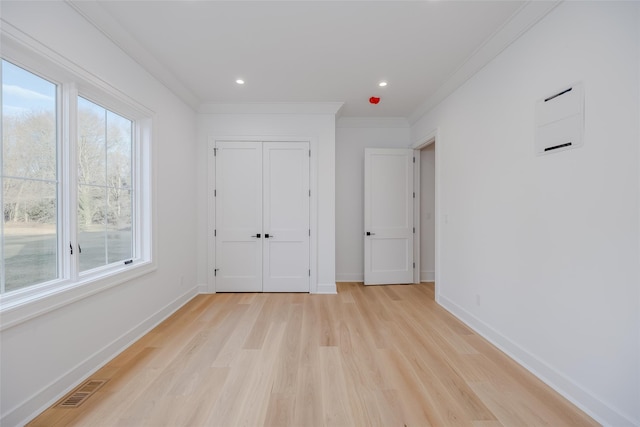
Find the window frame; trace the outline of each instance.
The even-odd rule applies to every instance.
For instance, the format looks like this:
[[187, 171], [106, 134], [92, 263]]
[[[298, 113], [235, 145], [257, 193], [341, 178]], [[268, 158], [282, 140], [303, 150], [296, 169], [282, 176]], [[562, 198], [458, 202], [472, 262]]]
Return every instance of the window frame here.
[[[9, 28], [1, 28], [2, 58], [57, 85], [57, 177], [58, 189], [57, 260], [58, 278], [6, 293], [0, 294], [0, 331], [30, 319], [154, 271], [157, 267], [155, 256], [155, 212], [154, 205], [155, 173], [152, 138], [155, 133], [155, 113], [96, 76], [34, 41], [27, 40]], [[77, 105], [78, 95], [132, 121], [132, 187], [134, 191], [132, 214], [133, 263], [116, 262], [80, 273], [77, 250], [71, 255], [69, 249], [69, 243], [78, 248], [77, 195]], [[4, 245], [1, 241], [0, 250], [1, 261], [4, 266]]]

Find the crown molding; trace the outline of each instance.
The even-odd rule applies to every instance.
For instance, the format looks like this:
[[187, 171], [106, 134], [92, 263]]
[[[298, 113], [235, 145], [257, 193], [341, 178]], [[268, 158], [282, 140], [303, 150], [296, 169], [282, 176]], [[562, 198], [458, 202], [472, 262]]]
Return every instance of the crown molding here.
[[278, 114], [301, 115], [337, 115], [343, 106], [342, 102], [301, 103], [300, 103], [205, 103], [200, 105], [198, 112], [202, 114]]
[[422, 104], [407, 118], [411, 126], [450, 95], [497, 56], [561, 3], [563, 0], [540, 1], [530, 0], [515, 12], [510, 19], [491, 35], [480, 47], [475, 50], [457, 70]]
[[65, 0], [66, 3], [88, 22], [108, 38], [125, 53], [179, 98], [194, 110], [197, 110], [201, 100], [174, 75], [166, 66], [161, 63], [149, 52], [111, 15], [97, 1]]
[[402, 117], [342, 117], [336, 120], [336, 127], [341, 128], [410, 128], [410, 125], [406, 118]]

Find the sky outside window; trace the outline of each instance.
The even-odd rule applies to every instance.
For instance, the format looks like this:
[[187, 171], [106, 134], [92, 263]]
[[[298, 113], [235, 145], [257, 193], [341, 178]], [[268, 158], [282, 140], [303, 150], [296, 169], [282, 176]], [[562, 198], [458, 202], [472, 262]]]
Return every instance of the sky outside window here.
[[35, 75], [29, 73], [7, 61], [2, 60], [2, 99], [3, 115], [8, 116], [15, 116], [34, 111], [53, 111], [55, 108], [56, 86], [49, 82]]

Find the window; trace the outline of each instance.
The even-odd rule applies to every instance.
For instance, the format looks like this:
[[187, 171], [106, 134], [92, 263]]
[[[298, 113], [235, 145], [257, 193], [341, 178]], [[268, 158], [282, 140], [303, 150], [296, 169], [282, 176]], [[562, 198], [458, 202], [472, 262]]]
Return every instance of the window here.
[[2, 203], [4, 219], [2, 231], [3, 257], [2, 279], [0, 284], [2, 292], [8, 292], [58, 278], [58, 178], [57, 155], [58, 136], [57, 115], [57, 85], [20, 68], [6, 61], [2, 61]]
[[77, 146], [78, 166], [78, 186], [77, 207], [79, 236], [78, 241], [80, 272], [112, 263], [130, 259], [133, 253], [132, 224], [132, 197], [133, 199], [131, 166], [132, 142], [132, 121], [79, 96], [78, 101], [78, 142]]
[[[5, 57], [0, 64], [2, 80], [0, 174], [3, 220], [0, 224], [0, 309], [4, 309], [56, 293], [96, 284], [100, 289], [143, 273], [154, 267], [151, 257], [151, 113], [112, 87], [79, 69], [77, 74], [70, 72], [74, 66], [58, 64], [18, 53], [19, 61]], [[6, 44], [2, 51], [14, 52]]]

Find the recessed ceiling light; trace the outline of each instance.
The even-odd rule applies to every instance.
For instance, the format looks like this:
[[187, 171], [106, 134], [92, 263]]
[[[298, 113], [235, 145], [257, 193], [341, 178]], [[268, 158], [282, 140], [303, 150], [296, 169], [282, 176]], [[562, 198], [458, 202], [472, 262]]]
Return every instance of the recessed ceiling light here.
[[387, 86], [388, 83], [386, 81], [382, 81], [377, 84], [381, 87], [383, 87]]
[[242, 85], [246, 82], [242, 79], [237, 79], [236, 82], [237, 84]]

